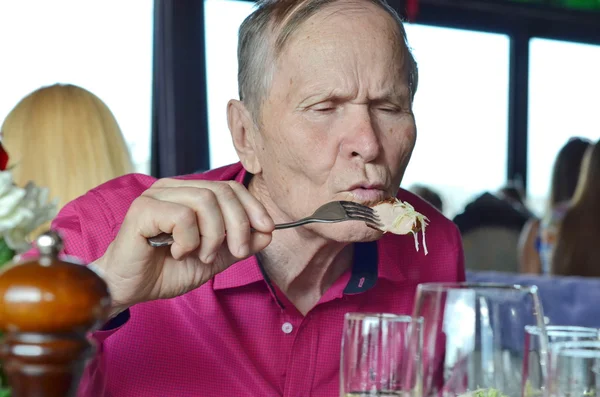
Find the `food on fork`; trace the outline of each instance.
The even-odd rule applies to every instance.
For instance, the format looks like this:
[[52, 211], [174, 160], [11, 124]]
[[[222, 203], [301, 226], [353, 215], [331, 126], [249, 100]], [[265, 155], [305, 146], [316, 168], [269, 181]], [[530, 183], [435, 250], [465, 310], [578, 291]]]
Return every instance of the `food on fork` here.
[[429, 220], [426, 216], [416, 211], [413, 206], [396, 198], [388, 198], [369, 205], [375, 212], [379, 218], [381, 225], [378, 229], [385, 233], [388, 232], [395, 234], [402, 235], [412, 233], [415, 240], [415, 247], [418, 252], [419, 248], [417, 233], [422, 230], [422, 237], [423, 247], [425, 255], [428, 253], [426, 243], [425, 234], [425, 230]]

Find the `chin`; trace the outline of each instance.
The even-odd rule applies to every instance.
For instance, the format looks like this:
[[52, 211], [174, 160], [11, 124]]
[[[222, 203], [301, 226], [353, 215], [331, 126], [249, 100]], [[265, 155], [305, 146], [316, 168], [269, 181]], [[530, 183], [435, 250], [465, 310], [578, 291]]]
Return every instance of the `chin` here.
[[348, 221], [332, 224], [317, 224], [311, 225], [314, 232], [325, 238], [333, 241], [342, 243], [365, 242], [373, 241], [379, 239], [383, 234], [383, 232], [374, 229], [361, 222]]

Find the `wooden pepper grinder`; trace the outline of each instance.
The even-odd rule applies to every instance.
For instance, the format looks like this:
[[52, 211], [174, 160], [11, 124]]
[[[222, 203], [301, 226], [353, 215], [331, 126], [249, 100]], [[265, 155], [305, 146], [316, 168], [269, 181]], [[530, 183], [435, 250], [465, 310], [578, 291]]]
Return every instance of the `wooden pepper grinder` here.
[[0, 274], [0, 329], [4, 336], [0, 350], [0, 358], [12, 392], [12, 397], [66, 397], [75, 395], [81, 374], [87, 359], [95, 352], [86, 335], [103, 324], [109, 314], [110, 298], [107, 285], [95, 272], [82, 265], [57, 259], [64, 244], [56, 231], [48, 231], [36, 239], [40, 258], [9, 267]]

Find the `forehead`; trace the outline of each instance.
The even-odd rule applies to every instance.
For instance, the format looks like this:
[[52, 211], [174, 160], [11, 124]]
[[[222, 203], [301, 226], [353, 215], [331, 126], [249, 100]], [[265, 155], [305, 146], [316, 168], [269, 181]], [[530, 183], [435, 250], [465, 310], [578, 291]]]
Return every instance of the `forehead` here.
[[[390, 39], [394, 40], [399, 47], [403, 47], [404, 43], [400, 38], [398, 23], [388, 12], [381, 7], [367, 0], [337, 0], [322, 6], [318, 10], [310, 12], [307, 8], [297, 10], [287, 17], [277, 35], [275, 46], [277, 55], [282, 53], [288, 45], [292, 46], [298, 37], [304, 35], [317, 34], [326, 32], [328, 27], [336, 26], [335, 31], [345, 27], [353, 29], [358, 26], [364, 33], [385, 35]], [[376, 22], [371, 24], [367, 22]]]
[[357, 70], [367, 69], [375, 75], [387, 76], [386, 81], [399, 80], [406, 84], [405, 62], [409, 52], [396, 20], [380, 7], [367, 1], [357, 1], [349, 0], [332, 3], [319, 10], [301, 23], [289, 37], [276, 60], [280, 72], [312, 79], [326, 75], [334, 75], [345, 72], [353, 73]]

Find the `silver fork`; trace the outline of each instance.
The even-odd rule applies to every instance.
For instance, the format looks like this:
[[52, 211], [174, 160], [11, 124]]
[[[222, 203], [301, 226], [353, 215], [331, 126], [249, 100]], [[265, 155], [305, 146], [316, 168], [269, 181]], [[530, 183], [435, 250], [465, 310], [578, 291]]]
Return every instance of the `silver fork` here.
[[[305, 225], [311, 223], [334, 223], [346, 221], [363, 221], [368, 225], [376, 228], [381, 226], [379, 218], [372, 208], [354, 202], [346, 201], [335, 201], [324, 204], [320, 207], [311, 215], [297, 221], [275, 225], [275, 229], [285, 229]], [[174, 242], [172, 234], [162, 233], [154, 237], [148, 239], [149, 244], [154, 247], [160, 247], [170, 245]]]

